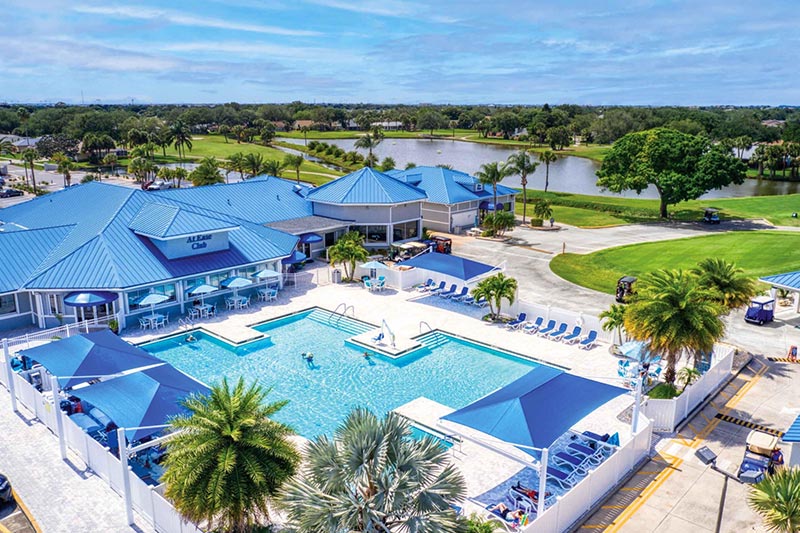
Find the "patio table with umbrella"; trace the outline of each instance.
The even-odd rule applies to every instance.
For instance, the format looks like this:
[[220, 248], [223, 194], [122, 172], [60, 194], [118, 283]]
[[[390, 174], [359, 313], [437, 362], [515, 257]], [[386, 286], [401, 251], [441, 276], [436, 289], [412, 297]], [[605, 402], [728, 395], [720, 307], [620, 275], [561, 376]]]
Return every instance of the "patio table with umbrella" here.
[[170, 300], [170, 297], [163, 294], [154, 293], [150, 293], [134, 302], [136, 305], [140, 306], [150, 305], [151, 309], [151, 316], [143, 317], [153, 323], [164, 316], [155, 313], [155, 305]]
[[389, 268], [382, 263], [378, 261], [373, 260], [363, 264], [359, 265], [361, 268], [370, 270], [370, 278], [375, 278], [377, 275], [377, 270], [386, 270]]
[[187, 293], [191, 296], [200, 296], [201, 302], [200, 306], [194, 306], [199, 311], [207, 316], [208, 310], [212, 306], [206, 306], [204, 299], [204, 295], [217, 291], [218, 287], [212, 285], [206, 284], [201, 284], [194, 287]]
[[233, 289], [233, 298], [236, 302], [238, 307], [240, 304], [240, 300], [238, 294], [238, 289], [249, 286], [253, 284], [252, 280], [247, 279], [239, 276], [234, 276], [227, 278], [220, 283], [220, 286], [225, 289]]

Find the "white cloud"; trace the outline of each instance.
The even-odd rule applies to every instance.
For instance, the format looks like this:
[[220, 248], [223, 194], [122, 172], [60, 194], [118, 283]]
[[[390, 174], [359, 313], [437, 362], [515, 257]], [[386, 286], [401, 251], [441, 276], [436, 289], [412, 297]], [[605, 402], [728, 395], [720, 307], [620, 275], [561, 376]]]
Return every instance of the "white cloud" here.
[[425, 20], [439, 23], [450, 24], [457, 23], [460, 19], [450, 16], [431, 13], [422, 13], [419, 7], [410, 3], [396, 0], [385, 0], [381, 2], [375, 2], [371, 0], [306, 0], [306, 2], [311, 4], [363, 14], [390, 17], [401, 17], [405, 18], [416, 17], [424, 17]]
[[121, 6], [101, 6], [79, 5], [71, 8], [77, 13], [106, 16], [125, 19], [162, 21], [177, 25], [211, 28], [288, 36], [313, 36], [320, 34], [314, 31], [240, 22], [185, 14], [178, 12], [141, 7]]

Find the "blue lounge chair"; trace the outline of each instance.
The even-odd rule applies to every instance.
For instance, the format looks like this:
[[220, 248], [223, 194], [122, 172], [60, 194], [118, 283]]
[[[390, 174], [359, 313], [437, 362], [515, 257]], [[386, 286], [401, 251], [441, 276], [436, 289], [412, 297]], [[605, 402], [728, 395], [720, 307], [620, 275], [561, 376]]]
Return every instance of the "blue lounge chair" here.
[[468, 296], [468, 291], [469, 291], [468, 287], [464, 286], [459, 293], [455, 294], [450, 297], [451, 300], [458, 301]]
[[596, 344], [597, 338], [597, 330], [590, 330], [588, 334], [584, 339], [579, 342], [579, 347], [583, 349], [589, 349], [593, 348]]
[[582, 328], [579, 326], [574, 326], [572, 332], [562, 337], [560, 340], [566, 344], [572, 344], [579, 341], [581, 336]]
[[516, 319], [506, 324], [506, 328], [510, 330], [514, 330], [518, 329], [526, 322], [527, 318], [526, 313], [520, 313]]
[[557, 329], [547, 334], [547, 338], [554, 340], [559, 340], [562, 336], [566, 334], [568, 326], [566, 323], [561, 323]]
[[417, 288], [417, 292], [426, 292], [430, 291], [434, 286], [435, 288], [435, 283], [432, 278], [428, 278], [428, 280], [422, 285], [418, 287]]
[[488, 301], [487, 299], [482, 297], [471, 304], [480, 308], [486, 307], [488, 305]]
[[553, 460], [559, 465], [568, 467], [570, 469], [578, 472], [579, 474], [584, 475], [588, 472], [588, 468], [590, 465], [589, 461], [584, 457], [580, 457], [566, 452], [559, 452], [554, 455]]
[[475, 300], [475, 298], [473, 296], [469, 295], [460, 300], [462, 304], [463, 303], [469, 305], [470, 305], [474, 304]]
[[446, 285], [446, 281], [441, 281], [439, 285], [429, 291], [432, 294], [436, 294], [440, 292], [445, 290]]
[[487, 519], [501, 522], [507, 530], [512, 531], [516, 531], [519, 527], [519, 520], [508, 520], [503, 517], [499, 510], [491, 510], [495, 505], [488, 505], [485, 509], [489, 514], [487, 517]]
[[537, 331], [537, 335], [541, 336], [545, 336], [555, 329], [556, 325], [556, 321], [554, 320], [550, 320], [545, 327], [540, 329]]
[[544, 320], [544, 317], [538, 316], [535, 321], [526, 323], [522, 328], [525, 333], [532, 334], [536, 333], [541, 326]]
[[577, 472], [566, 472], [556, 467], [548, 466], [547, 469], [547, 477], [562, 488], [567, 490], [573, 487], [578, 482], [577, 476], [578, 476]]
[[437, 293], [439, 297], [448, 298], [457, 292], [457, 286], [456, 284], [452, 284], [449, 290], [443, 292], [441, 291]]
[[584, 458], [589, 464], [598, 465], [603, 461], [604, 457], [601, 450], [597, 450], [583, 444], [576, 442], [570, 442], [567, 447], [570, 453]]

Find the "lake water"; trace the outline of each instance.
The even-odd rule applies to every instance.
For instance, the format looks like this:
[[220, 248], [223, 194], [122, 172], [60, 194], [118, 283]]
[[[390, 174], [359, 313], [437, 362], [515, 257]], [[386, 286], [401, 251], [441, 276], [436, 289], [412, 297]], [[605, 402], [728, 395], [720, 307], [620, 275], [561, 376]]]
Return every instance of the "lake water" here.
[[[412, 162], [420, 166], [429, 165], [447, 164], [458, 170], [473, 174], [485, 163], [496, 161], [505, 161], [515, 150], [503, 146], [447, 140], [400, 139], [385, 139], [373, 152], [381, 159], [388, 156], [394, 158], [397, 168], [404, 168], [407, 163]], [[549, 172], [549, 190], [594, 195], [638, 197], [632, 190], [619, 195], [599, 189], [596, 184], [597, 178], [595, 174], [600, 164], [585, 158], [566, 156], [551, 164]], [[704, 198], [739, 197], [800, 193], [800, 183], [749, 179], [743, 184], [709, 192]], [[545, 180], [545, 165], [540, 165], [534, 175], [528, 177], [528, 189], [543, 189]], [[354, 150], [355, 139], [331, 139], [323, 142], [336, 145], [347, 151]], [[503, 180], [503, 184], [513, 187], [521, 187], [519, 176], [512, 176]], [[649, 187], [638, 198], [659, 198], [654, 187]], [[281, 140], [297, 144], [303, 144], [303, 140], [285, 138]]]

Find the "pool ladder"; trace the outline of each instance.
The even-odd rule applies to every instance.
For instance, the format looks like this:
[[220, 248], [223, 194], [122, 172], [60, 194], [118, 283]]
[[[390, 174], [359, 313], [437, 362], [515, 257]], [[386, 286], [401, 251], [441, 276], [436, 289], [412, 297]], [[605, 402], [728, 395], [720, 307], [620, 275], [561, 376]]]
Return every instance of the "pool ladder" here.
[[[355, 311], [353, 305], [347, 305], [345, 302], [338, 304], [331, 316], [331, 319], [334, 315], [338, 315], [336, 322], [338, 324], [342, 317], [346, 316], [349, 309], [352, 313], [352, 317], [355, 318]], [[340, 314], [339, 310], [340, 308], [344, 308], [343, 309]]]
[[178, 321], [180, 330], [181, 329], [190, 329], [194, 328], [194, 324], [192, 320], [191, 319], [187, 317], [188, 318], [179, 318]]
[[423, 325], [427, 327], [429, 332], [434, 330], [433, 329], [426, 321], [420, 321], [419, 324], [419, 331], [420, 335], [422, 333]]

